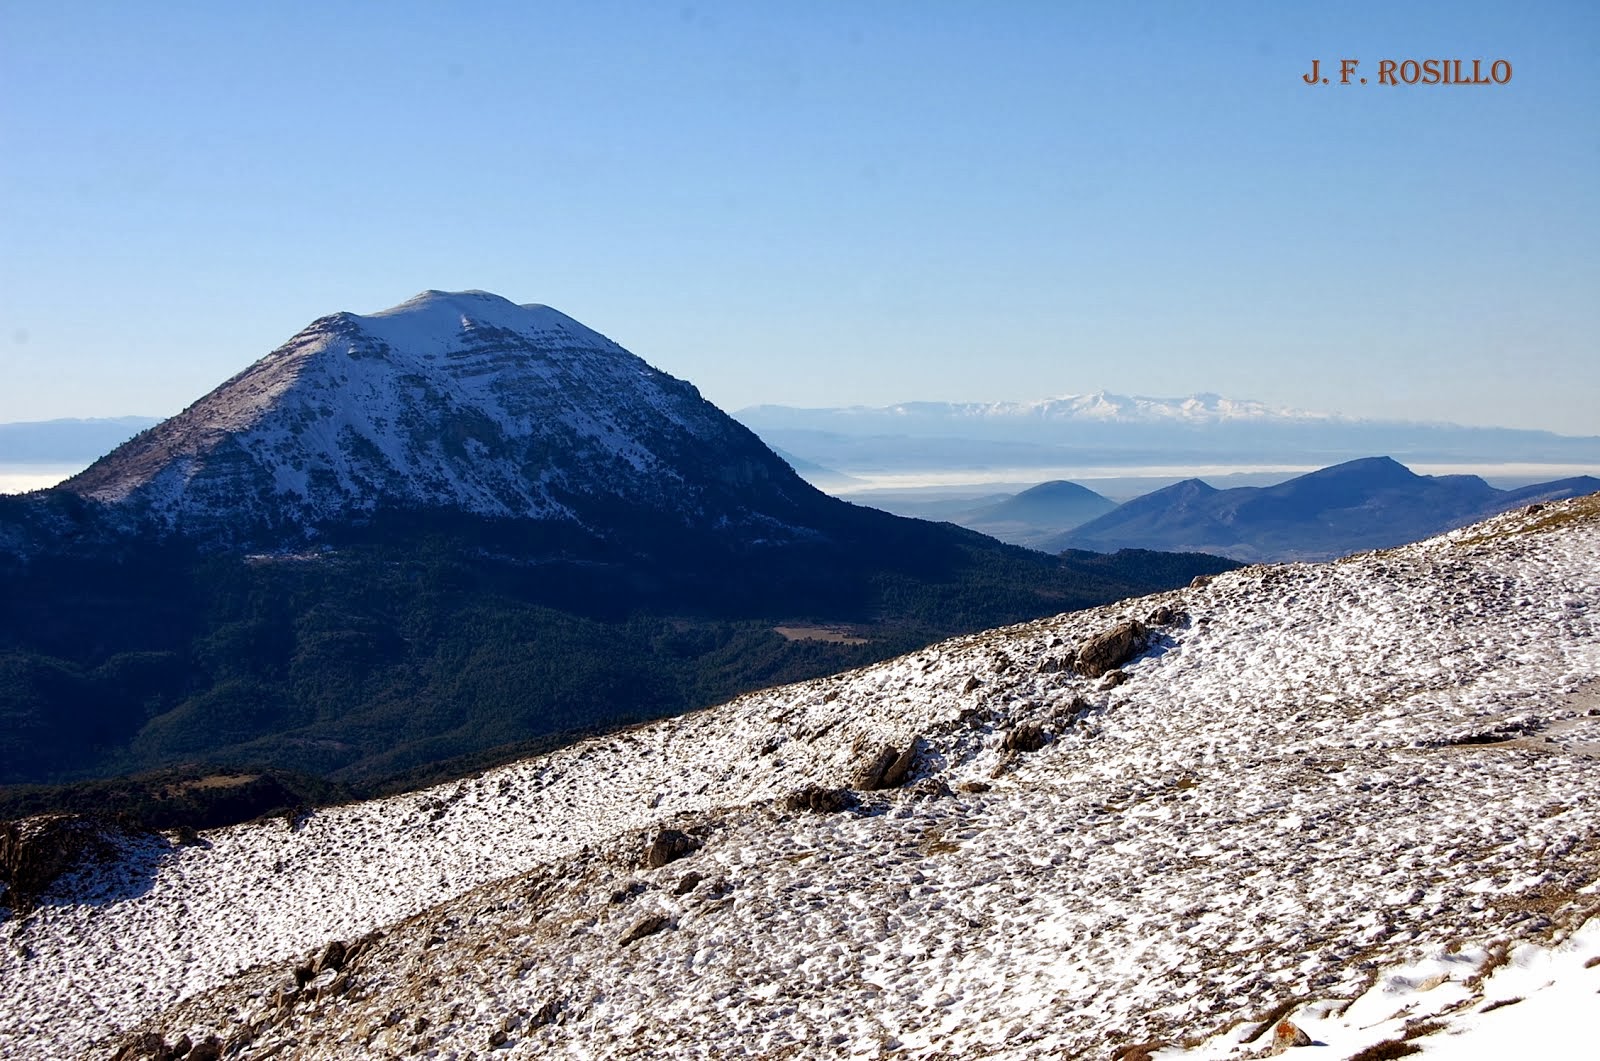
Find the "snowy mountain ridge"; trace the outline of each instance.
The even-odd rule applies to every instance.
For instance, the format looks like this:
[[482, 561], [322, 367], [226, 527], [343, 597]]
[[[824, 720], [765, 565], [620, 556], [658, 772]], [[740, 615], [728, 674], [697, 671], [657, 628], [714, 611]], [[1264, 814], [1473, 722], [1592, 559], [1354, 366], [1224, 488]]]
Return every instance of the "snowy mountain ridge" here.
[[279, 529], [312, 533], [320, 523], [390, 507], [458, 509], [484, 516], [584, 521], [587, 501], [632, 503], [689, 524], [725, 514], [710, 497], [725, 487], [766, 487], [778, 495], [808, 492], [787, 467], [686, 383], [656, 370], [605, 337], [546, 305], [519, 306], [489, 292], [428, 292], [391, 309], [365, 316], [343, 312], [319, 319], [274, 351], [167, 421], [139, 435], [63, 485], [63, 489], [136, 512], [168, 528], [223, 530], [251, 520]]
[[[1491, 1020], [1493, 973], [1511, 948], [1559, 944], [1600, 907], [1600, 495], [1518, 512], [1426, 542], [1329, 564], [1245, 568], [1180, 591], [969, 636], [836, 677], [744, 696], [722, 707], [625, 731], [425, 792], [209, 832], [189, 844], [156, 837], [115, 838], [118, 857], [58, 881], [31, 914], [0, 923], [0, 1055], [110, 1054], [138, 1028], [166, 1041], [215, 1037], [235, 1056], [333, 1058], [372, 1054], [574, 1056], [1037, 1058], [1161, 1043], [1203, 1046], [1202, 1056], [1259, 1056], [1250, 1032], [1285, 1015], [1332, 1036], [1344, 1052], [1411, 1033], [1426, 1054], [1449, 1047], [1451, 1029]], [[1130, 618], [1148, 623], [1143, 649], [1107, 677], [1082, 672], [1096, 638]], [[912, 781], [880, 791], [870, 784], [909, 749]], [[1570, 976], [1600, 981], [1597, 969], [1570, 961]]]
[[1411, 463], [1483, 465], [1531, 464], [1552, 466], [1546, 478], [1557, 478], [1596, 466], [1600, 458], [1600, 437], [1569, 437], [1542, 431], [1352, 417], [1207, 394], [1170, 398], [1129, 396], [1096, 392], [1030, 401], [978, 402], [911, 402], [882, 407], [799, 408], [764, 404], [738, 410], [734, 415], [772, 445], [842, 477], [871, 481], [962, 471], [971, 482], [1015, 482], [1100, 474], [1078, 469], [1280, 465], [1307, 468], [1384, 453]]
[[[1008, 419], [1134, 423], [1180, 423], [1200, 424], [1236, 421], [1319, 422], [1358, 422], [1355, 418], [1203, 393], [1181, 397], [1128, 396], [1102, 390], [1083, 394], [1066, 394], [1042, 399], [987, 402], [905, 402], [882, 407], [852, 406], [830, 411], [843, 417], [881, 415], [906, 418], [937, 417], [956, 421]], [[757, 409], [770, 410], [783, 407], [758, 405]]]

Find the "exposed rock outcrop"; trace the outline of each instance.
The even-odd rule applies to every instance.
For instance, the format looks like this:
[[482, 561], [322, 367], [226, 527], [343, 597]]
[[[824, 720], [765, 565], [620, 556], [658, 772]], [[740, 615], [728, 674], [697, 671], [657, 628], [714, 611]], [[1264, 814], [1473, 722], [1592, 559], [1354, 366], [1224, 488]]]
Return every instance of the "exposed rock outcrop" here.
[[1309, 1046], [1313, 1044], [1312, 1038], [1302, 1028], [1287, 1020], [1282, 1020], [1275, 1026], [1274, 1039], [1272, 1053], [1276, 1054], [1295, 1047]]
[[618, 946], [626, 946], [638, 940], [661, 931], [668, 926], [670, 919], [664, 914], [648, 914], [636, 921], [618, 940]]
[[915, 758], [918, 740], [914, 739], [902, 749], [887, 745], [875, 756], [863, 765], [856, 773], [853, 788], [865, 791], [870, 791], [894, 788], [904, 783], [909, 774]]
[[808, 785], [789, 794], [785, 800], [785, 806], [790, 810], [802, 810], [823, 813], [832, 813], [846, 810], [854, 806], [857, 802], [852, 793], [844, 789], [832, 789], [817, 785]]
[[1076, 667], [1079, 673], [1091, 678], [1098, 678], [1134, 658], [1147, 647], [1148, 627], [1136, 620], [1126, 620], [1086, 640], [1077, 650]]
[[1046, 733], [1040, 725], [1033, 723], [1021, 723], [1007, 732], [1002, 742], [1002, 748], [1007, 751], [1032, 752], [1039, 750], [1044, 746], [1048, 738]]
[[342, 968], [346, 954], [346, 946], [340, 941], [335, 940], [328, 943], [319, 954], [313, 963], [312, 968], [314, 974], [320, 974], [326, 970], [332, 969], [336, 971]]
[[646, 850], [645, 861], [648, 868], [660, 868], [695, 851], [701, 846], [699, 841], [680, 830], [672, 829], [664, 829], [657, 833]]
[[63, 874], [91, 859], [109, 858], [115, 853], [102, 824], [77, 815], [48, 815], [0, 823], [0, 882], [7, 886], [0, 898], [0, 903], [20, 913], [26, 913], [49, 886]]

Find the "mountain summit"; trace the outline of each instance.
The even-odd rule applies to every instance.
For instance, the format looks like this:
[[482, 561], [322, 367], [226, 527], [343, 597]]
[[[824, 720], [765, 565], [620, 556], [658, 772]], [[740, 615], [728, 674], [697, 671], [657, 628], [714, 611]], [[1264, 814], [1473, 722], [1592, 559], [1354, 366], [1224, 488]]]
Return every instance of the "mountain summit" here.
[[586, 525], [615, 521], [619, 510], [634, 510], [679, 526], [784, 525], [815, 493], [752, 434], [705, 400], [693, 386], [653, 368], [606, 337], [546, 305], [518, 305], [491, 293], [428, 291], [392, 309], [365, 316], [344, 312], [318, 319], [280, 347], [176, 416], [137, 436], [62, 485], [63, 489], [182, 531], [207, 536], [311, 535], [330, 521], [389, 510], [450, 509], [485, 516], [568, 521]]

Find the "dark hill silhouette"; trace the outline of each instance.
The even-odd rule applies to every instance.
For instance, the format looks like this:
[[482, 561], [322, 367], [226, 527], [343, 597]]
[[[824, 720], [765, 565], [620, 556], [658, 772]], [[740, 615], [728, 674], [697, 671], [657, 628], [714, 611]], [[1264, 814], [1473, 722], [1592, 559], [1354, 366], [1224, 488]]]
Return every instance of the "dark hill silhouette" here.
[[1032, 546], [1113, 510], [1115, 503], [1087, 488], [1072, 482], [1057, 480], [1039, 484], [995, 504], [980, 507], [953, 517], [953, 522], [1014, 544]]
[[1390, 547], [1448, 531], [1521, 504], [1572, 497], [1600, 490], [1600, 479], [1585, 476], [1502, 491], [1471, 475], [1421, 476], [1388, 457], [1372, 457], [1321, 469], [1273, 486], [1217, 490], [1197, 479], [1187, 480], [1127, 502], [1110, 513], [1042, 544], [1052, 551], [1138, 548], [1175, 551], [1208, 551], [1245, 561], [1322, 560], [1369, 549]]
[[1114, 508], [1114, 502], [1087, 488], [1062, 479], [1039, 484], [995, 505], [971, 513], [973, 519], [1006, 520], [1020, 520], [1043, 523], [1052, 520], [1093, 518]]

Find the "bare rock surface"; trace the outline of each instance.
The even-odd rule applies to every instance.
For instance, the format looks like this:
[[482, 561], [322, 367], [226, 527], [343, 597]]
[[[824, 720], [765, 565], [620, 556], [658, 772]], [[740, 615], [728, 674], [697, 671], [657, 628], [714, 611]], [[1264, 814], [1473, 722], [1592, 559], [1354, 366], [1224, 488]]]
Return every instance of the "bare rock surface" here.
[[692, 853], [700, 847], [699, 841], [686, 833], [676, 829], [662, 829], [654, 836], [645, 853], [645, 864], [651, 868], [658, 868]]
[[0, 902], [19, 912], [28, 912], [38, 898], [60, 877], [72, 870], [84, 868], [97, 859], [115, 859], [117, 851], [114, 836], [118, 831], [103, 823], [78, 815], [44, 815], [0, 824], [0, 883], [6, 886]]
[[1098, 678], [1119, 667], [1144, 650], [1149, 632], [1147, 627], [1137, 620], [1126, 620], [1086, 640], [1077, 650], [1076, 667], [1085, 677]]
[[868, 791], [892, 788], [904, 783], [912, 767], [916, 750], [914, 740], [901, 747], [886, 745], [875, 755], [868, 759], [855, 774], [853, 787]]

